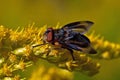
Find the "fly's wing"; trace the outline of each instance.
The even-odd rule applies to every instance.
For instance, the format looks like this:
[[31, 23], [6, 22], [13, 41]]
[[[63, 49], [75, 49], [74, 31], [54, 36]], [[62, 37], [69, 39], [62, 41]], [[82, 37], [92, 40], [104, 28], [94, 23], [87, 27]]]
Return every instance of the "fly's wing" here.
[[64, 26], [63, 26], [62, 30], [63, 28], [66, 32], [66, 30], [71, 30], [77, 32], [79, 32], [83, 34], [89, 30], [89, 29], [94, 23], [90, 21], [80, 21], [76, 22], [70, 23]]
[[66, 47], [68, 47], [72, 49], [80, 51], [86, 53], [93, 54], [97, 53], [91, 46], [89, 43], [85, 42], [80, 42], [69, 40], [64, 43], [68, 46]]

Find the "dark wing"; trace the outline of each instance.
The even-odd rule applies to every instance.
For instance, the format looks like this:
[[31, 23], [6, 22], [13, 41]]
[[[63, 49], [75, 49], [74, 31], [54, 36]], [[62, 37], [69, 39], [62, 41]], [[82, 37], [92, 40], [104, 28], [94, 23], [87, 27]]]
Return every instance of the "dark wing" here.
[[90, 41], [87, 37], [79, 33], [79, 34], [74, 35], [74, 37], [65, 41], [63, 45], [65, 44], [65, 45], [71, 49], [77, 50], [85, 53], [95, 54], [96, 52], [91, 46]]
[[70, 30], [79, 32], [83, 34], [87, 31], [88, 31], [92, 24], [93, 26], [94, 23], [90, 21], [80, 21], [76, 22], [70, 23], [62, 27], [64, 28], [61, 29], [67, 30], [71, 29]]
[[97, 53], [91, 46], [89, 43], [84, 42], [80, 42], [69, 40], [65, 42], [65, 45], [71, 49], [77, 50], [85, 53], [93, 54]]

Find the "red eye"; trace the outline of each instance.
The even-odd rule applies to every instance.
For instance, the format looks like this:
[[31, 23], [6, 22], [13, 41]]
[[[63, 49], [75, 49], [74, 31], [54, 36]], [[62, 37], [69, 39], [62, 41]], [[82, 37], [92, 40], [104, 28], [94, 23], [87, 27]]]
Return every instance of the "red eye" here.
[[51, 31], [49, 32], [48, 32], [47, 36], [47, 40], [48, 42], [52, 41], [53, 36], [53, 32]]

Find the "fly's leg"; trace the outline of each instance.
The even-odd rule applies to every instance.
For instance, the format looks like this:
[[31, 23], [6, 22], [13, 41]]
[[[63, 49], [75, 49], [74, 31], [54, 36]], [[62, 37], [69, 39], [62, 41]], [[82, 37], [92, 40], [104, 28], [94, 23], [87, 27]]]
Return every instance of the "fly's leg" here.
[[69, 50], [73, 60], [74, 62], [75, 60], [73, 53], [73, 50], [68, 48], [66, 49]]
[[32, 45], [32, 49], [33, 48], [40, 46], [44, 46], [42, 45], [49, 44], [47, 43], [44, 41], [43, 40], [43, 44], [38, 44]]
[[70, 48], [68, 48], [70, 47], [65, 44], [64, 45], [63, 43], [62, 48], [64, 48], [70, 51], [71, 57], [72, 55], [72, 60], [75, 61], [74, 55], [73, 54], [73, 50]]
[[[39, 46], [43, 46], [50, 43], [45, 43], [45, 41], [43, 41], [43, 44], [35, 44], [35, 45], [32, 45], [32, 48], [39, 47]], [[49, 52], [46, 54], [47, 57], [49, 55]], [[50, 51], [50, 50], [49, 50]]]
[[37, 45], [32, 45], [32, 48], [38, 47], [46, 44], [35, 44]]

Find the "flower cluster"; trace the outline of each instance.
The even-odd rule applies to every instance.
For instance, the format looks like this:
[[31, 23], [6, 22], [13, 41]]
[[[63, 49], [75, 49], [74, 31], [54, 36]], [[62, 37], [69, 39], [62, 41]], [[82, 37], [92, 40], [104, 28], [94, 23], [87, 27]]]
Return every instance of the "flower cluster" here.
[[40, 66], [40, 68], [39, 66], [37, 70], [33, 70], [35, 71], [33, 72], [31, 78], [30, 76], [30, 80], [59, 80], [57, 79], [62, 80], [73, 80], [73, 76], [72, 73], [66, 70], [60, 69], [53, 67], [48, 68], [44, 66]]
[[[75, 60], [76, 61], [73, 61], [70, 53], [68, 50], [58, 47], [56, 47], [53, 45], [49, 44], [45, 44], [40, 46], [34, 47], [33, 46], [41, 44], [43, 44], [42, 37], [47, 27], [48, 26], [44, 26], [40, 28], [34, 27], [32, 26], [34, 25], [29, 25], [28, 27], [24, 28], [21, 31], [19, 28], [15, 30], [9, 29], [2, 26], [0, 26], [0, 79], [11, 80], [22, 80], [26, 79], [19, 74], [20, 71], [23, 72], [25, 71], [27, 67], [31, 66], [36, 62], [40, 59], [39, 58], [46, 60], [50, 63], [51, 63], [62, 69], [64, 69], [70, 71], [75, 71], [83, 73], [87, 75], [92, 76], [99, 72], [100, 66], [100, 64], [93, 59], [95, 58], [110, 59], [114, 58], [119, 57], [120, 53], [120, 45], [118, 44], [111, 43], [107, 41], [105, 41], [97, 36], [93, 35], [95, 34], [93, 33], [87, 36], [91, 39], [92, 44], [96, 49], [98, 53], [99, 54], [97, 54], [93, 56], [79, 52], [80, 51], [74, 51], [73, 56], [74, 54]], [[52, 69], [53, 71], [54, 72], [50, 75], [56, 75], [59, 73], [55, 73], [54, 70], [56, 71], [56, 69]], [[60, 26], [58, 24], [57, 26], [53, 28], [60, 28]], [[62, 71], [61, 73], [63, 73]], [[49, 71], [48, 72], [49, 74]]]
[[107, 60], [112, 59], [119, 58], [120, 56], [120, 44], [116, 44], [108, 41], [107, 40], [103, 40], [105, 39], [99, 35], [95, 35], [95, 32], [94, 32], [89, 35], [88, 36], [92, 43], [94, 47], [94, 49], [95, 47], [98, 53], [95, 55], [94, 54], [94, 58], [101, 59], [109, 59]]

